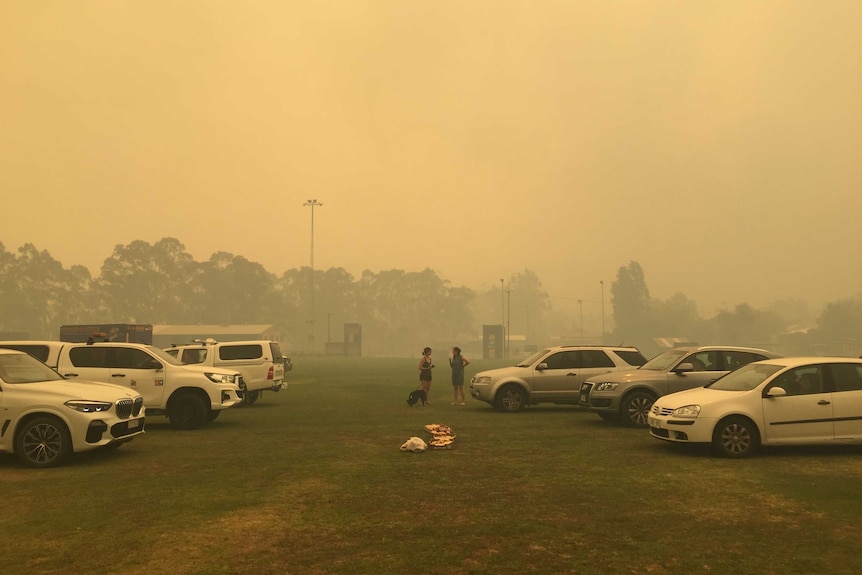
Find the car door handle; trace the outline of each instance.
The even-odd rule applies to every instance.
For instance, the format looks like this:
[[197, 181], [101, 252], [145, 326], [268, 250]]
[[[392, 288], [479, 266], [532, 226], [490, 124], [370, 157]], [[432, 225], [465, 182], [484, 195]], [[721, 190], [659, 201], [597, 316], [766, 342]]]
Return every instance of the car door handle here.
[[63, 375], [66, 377], [76, 377], [79, 375], [76, 373], [64, 373]]
[[829, 405], [831, 402], [827, 400], [820, 400], [819, 402], [818, 400], [818, 405]]
[[567, 377], [572, 376], [577, 376], [577, 373], [567, 373]]
[[125, 374], [123, 373], [115, 373], [110, 375], [112, 376], [110, 377], [125, 377]]

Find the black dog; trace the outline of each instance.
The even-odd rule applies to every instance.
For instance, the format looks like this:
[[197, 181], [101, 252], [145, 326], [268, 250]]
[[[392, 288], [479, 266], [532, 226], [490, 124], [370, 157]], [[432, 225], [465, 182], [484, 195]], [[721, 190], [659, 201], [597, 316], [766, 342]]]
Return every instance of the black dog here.
[[416, 389], [409, 394], [407, 401], [408, 406], [413, 407], [417, 402], [421, 401], [422, 405], [424, 406], [426, 402], [426, 394], [425, 390], [421, 389]]

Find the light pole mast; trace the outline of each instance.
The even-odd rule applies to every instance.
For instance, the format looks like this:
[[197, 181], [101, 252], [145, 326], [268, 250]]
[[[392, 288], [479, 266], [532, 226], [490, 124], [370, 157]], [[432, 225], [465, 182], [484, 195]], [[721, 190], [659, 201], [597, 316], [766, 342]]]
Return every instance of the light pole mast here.
[[507, 314], [506, 339], [506, 357], [508, 357], [508, 353], [510, 350], [511, 323], [511, 290], [506, 290], [507, 298]]
[[604, 296], [604, 281], [600, 279], [601, 289], [601, 302], [602, 324], [602, 341], [599, 343], [604, 343], [605, 327], [605, 319]]
[[[505, 300], [504, 279], [502, 278], [500, 279], [501, 285], [501, 329], [505, 331]], [[502, 339], [500, 343], [502, 356], [504, 358], [506, 357], [505, 352], [505, 332]]]
[[584, 332], [583, 325], [583, 321], [582, 304], [583, 300], [582, 299], [578, 299], [579, 308], [580, 312], [579, 311], [580, 316], [579, 320], [580, 324], [580, 334], [582, 340], [583, 338]]
[[315, 292], [314, 280], [314, 207], [322, 207], [323, 204], [316, 199], [309, 199], [302, 206], [311, 206], [311, 230], [310, 253], [310, 311], [311, 311], [309, 340], [310, 344], [310, 351], [313, 355], [315, 344], [315, 321], [314, 298], [314, 290]]

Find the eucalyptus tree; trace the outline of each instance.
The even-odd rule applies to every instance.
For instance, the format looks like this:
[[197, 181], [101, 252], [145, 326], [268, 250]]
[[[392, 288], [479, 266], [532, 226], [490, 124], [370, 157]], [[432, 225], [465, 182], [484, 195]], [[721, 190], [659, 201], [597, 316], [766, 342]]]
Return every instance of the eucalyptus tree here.
[[862, 357], [862, 296], [857, 296], [828, 303], [821, 313], [817, 321], [816, 337], [830, 353]]
[[655, 335], [651, 311], [652, 303], [644, 272], [640, 264], [631, 260], [627, 265], [618, 269], [617, 276], [611, 287], [611, 301], [613, 309], [615, 327], [614, 334], [616, 339], [622, 338], [630, 342]]
[[31, 337], [56, 338], [61, 324], [77, 322], [88, 315], [87, 298], [91, 278], [88, 270], [79, 264], [67, 270], [45, 250], [40, 251], [33, 244], [27, 243], [20, 247], [16, 256], [0, 249], [0, 299], [2, 303], [2, 323], [4, 331], [18, 331], [26, 333]]
[[473, 291], [463, 287], [451, 287], [431, 269], [415, 272], [394, 269], [377, 272], [364, 271], [358, 283], [358, 311], [363, 327], [363, 340], [376, 349], [377, 353], [388, 355], [406, 355], [418, 353], [424, 346], [443, 341], [447, 345], [468, 337], [474, 329], [471, 307], [474, 297]]
[[784, 332], [785, 322], [777, 313], [771, 311], [757, 309], [746, 303], [739, 303], [731, 310], [720, 310], [710, 321], [714, 341], [724, 344], [749, 345], [768, 348], [773, 346], [779, 335]]
[[204, 323], [243, 324], [275, 324], [280, 306], [276, 297], [275, 276], [269, 272], [260, 264], [227, 252], [215, 252], [207, 262], [198, 265], [198, 272], [195, 276], [194, 289], [197, 301], [193, 310], [198, 322]]
[[116, 245], [111, 256], [104, 261], [98, 283], [94, 289], [99, 295], [101, 321], [105, 323], [173, 323], [174, 319], [186, 317], [185, 308], [192, 299], [197, 264], [179, 240], [168, 237], [151, 244], [142, 240], [136, 240], [127, 245]]

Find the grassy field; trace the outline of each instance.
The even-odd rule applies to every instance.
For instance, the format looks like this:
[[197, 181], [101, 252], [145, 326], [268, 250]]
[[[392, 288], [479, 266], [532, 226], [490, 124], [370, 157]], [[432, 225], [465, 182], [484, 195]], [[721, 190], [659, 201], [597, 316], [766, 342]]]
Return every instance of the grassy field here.
[[[856, 574], [862, 572], [862, 449], [849, 447], [764, 450], [757, 458], [741, 461], [716, 459], [702, 449], [683, 449], [654, 440], [645, 431], [615, 427], [573, 407], [537, 406], [518, 414], [502, 414], [470, 398], [465, 406], [451, 406], [447, 367], [437, 372], [429, 407], [407, 407], [404, 400], [418, 378], [414, 359], [348, 359], [298, 358], [287, 391], [267, 394], [254, 406], [229, 410], [204, 431], [175, 431], [161, 418], [148, 419], [148, 434], [113, 452], [80, 455], [68, 466], [51, 470], [25, 470], [12, 455], [0, 456], [0, 485], [3, 491], [0, 573], [19, 574], [496, 574], [505, 573], [674, 574]], [[453, 450], [402, 453], [398, 447], [413, 434], [425, 438], [424, 424], [449, 424], [458, 436]], [[492, 365], [476, 360], [467, 375]]]

